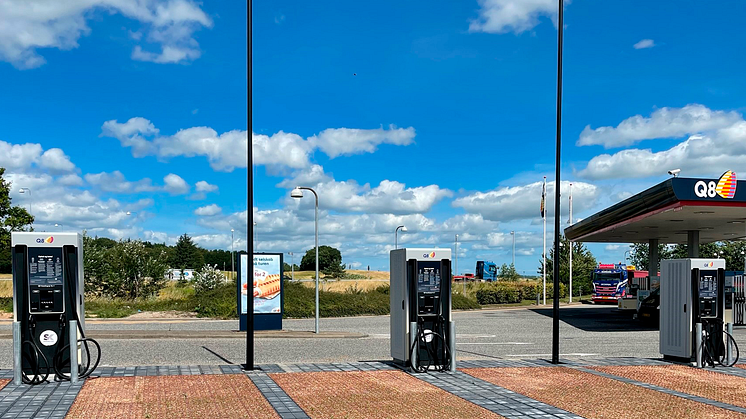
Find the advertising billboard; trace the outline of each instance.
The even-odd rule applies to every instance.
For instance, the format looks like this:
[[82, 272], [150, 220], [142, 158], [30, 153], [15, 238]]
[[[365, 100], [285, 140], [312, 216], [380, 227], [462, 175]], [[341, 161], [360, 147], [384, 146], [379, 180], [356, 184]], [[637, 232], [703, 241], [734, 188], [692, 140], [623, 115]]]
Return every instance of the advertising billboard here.
[[[254, 314], [282, 314], [282, 300], [281, 296], [282, 286], [282, 254], [254, 254], [254, 270], [253, 275], [249, 275], [250, 265], [247, 254], [241, 254], [239, 262], [240, 298], [240, 314], [247, 314], [249, 296], [252, 295]], [[250, 276], [252, 280], [249, 287]]]

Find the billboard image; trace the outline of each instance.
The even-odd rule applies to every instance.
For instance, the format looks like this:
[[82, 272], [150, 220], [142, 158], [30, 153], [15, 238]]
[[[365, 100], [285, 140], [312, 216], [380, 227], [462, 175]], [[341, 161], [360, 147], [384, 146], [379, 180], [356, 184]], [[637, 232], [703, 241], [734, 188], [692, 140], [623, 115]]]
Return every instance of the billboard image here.
[[281, 313], [282, 262], [281, 255], [267, 254], [254, 254], [254, 270], [252, 278], [252, 286], [249, 287], [248, 280], [249, 276], [248, 274], [249, 266], [247, 254], [242, 254], [240, 264], [241, 269], [240, 274], [241, 288], [241, 314], [247, 314], [248, 300], [249, 292], [253, 297], [253, 305], [255, 314]]

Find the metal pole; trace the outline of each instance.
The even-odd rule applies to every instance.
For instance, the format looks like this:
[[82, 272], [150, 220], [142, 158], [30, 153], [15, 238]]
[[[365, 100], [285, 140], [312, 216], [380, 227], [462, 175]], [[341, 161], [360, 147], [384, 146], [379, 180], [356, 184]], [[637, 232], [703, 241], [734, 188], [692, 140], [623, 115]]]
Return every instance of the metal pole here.
[[70, 320], [69, 325], [69, 339], [70, 361], [70, 380], [72, 385], [78, 384], [79, 380], [79, 373], [77, 335], [77, 320]]
[[[732, 363], [732, 344], [731, 339], [726, 336], [726, 347], [727, 365], [731, 365]], [[726, 326], [726, 331], [728, 335], [732, 336], [733, 330], [733, 323], [727, 323]]]
[[294, 282], [294, 253], [292, 252], [290, 252], [291, 258], [291, 278]]
[[315, 265], [315, 271], [316, 279], [315, 283], [316, 287], [315, 292], [315, 333], [318, 334], [319, 332], [319, 258], [318, 253], [319, 249], [318, 240], [318, 196], [314, 190], [309, 188], [314, 194], [315, 198], [315, 254], [316, 258]]
[[[572, 303], [572, 281], [573, 275], [572, 268], [572, 264], [573, 246], [572, 241], [568, 241], [569, 245], [569, 303]], [[572, 226], [572, 183], [569, 184], [570, 189], [569, 196], [569, 220], [568, 224]]]
[[695, 352], [696, 360], [696, 364], [697, 368], [702, 368], [702, 334], [703, 332], [702, 327], [702, 323], [696, 323], [695, 342], [696, 348]]
[[511, 234], [513, 239], [512, 259], [512, 263], [514, 270], [515, 268], [515, 231], [511, 231]]
[[449, 335], [450, 365], [450, 372], [456, 372], [456, 341], [455, 322], [450, 320], [449, 325], [449, 329], [450, 337]]
[[231, 279], [235, 279], [234, 254], [234, 231], [235, 230], [231, 229]]
[[[456, 248], [455, 257], [455, 267], [456, 275], [458, 275], [458, 234], [456, 234], [455, 237], [455, 250]], [[463, 291], [462, 293], [465, 297], [466, 291], [466, 282], [465, 278], [462, 278], [462, 285]]]
[[[546, 217], [546, 207], [543, 216], [543, 305], [546, 305]], [[546, 176], [544, 176], [544, 189], [542, 190], [546, 191]]]
[[[248, 189], [247, 198], [247, 213], [251, 214], [247, 220], [247, 249], [249, 262], [247, 269], [249, 277], [247, 281], [253, 281], [254, 263], [254, 244], [251, 239], [254, 227], [253, 224], [253, 194], [254, 190], [253, 177], [253, 142], [247, 149], [248, 153], [247, 160], [247, 185]], [[252, 94], [253, 90], [252, 73], [252, 57], [253, 53], [252, 42], [252, 33], [253, 29], [252, 14], [252, 0], [248, 0], [247, 15], [247, 83], [248, 105], [247, 113], [248, 125], [248, 132], [253, 133], [253, 123]], [[253, 297], [247, 299], [248, 305], [247, 309], [246, 360], [246, 364], [242, 366], [246, 370], [254, 370], [254, 310]]]
[[416, 343], [417, 329], [417, 322], [409, 322], [409, 340], [410, 344], [409, 349], [409, 353], [411, 354], [410, 363], [410, 371], [415, 372], [414, 368], [417, 362], [417, 357], [418, 355], [416, 350], [412, 350]]
[[560, 177], [561, 161], [561, 121], [562, 87], [563, 27], [563, 12], [564, 0], [559, 0], [558, 39], [557, 92], [557, 121], [556, 144], [555, 197], [554, 241], [554, 245], [553, 294], [554, 294], [553, 315], [552, 364], [559, 364], [559, 297], [560, 249], [559, 250], [560, 221], [559, 217], [560, 211], [560, 191], [561, 181]]
[[22, 361], [21, 348], [22, 344], [21, 337], [21, 322], [15, 321], [12, 326], [13, 340], [13, 353], [14, 367], [13, 384], [19, 387], [22, 383]]

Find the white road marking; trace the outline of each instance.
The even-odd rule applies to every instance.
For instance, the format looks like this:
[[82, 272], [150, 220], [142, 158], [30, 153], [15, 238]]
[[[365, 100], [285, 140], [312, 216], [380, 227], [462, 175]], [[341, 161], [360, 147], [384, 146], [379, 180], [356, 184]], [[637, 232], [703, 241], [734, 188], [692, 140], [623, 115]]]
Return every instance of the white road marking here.
[[[523, 357], [527, 358], [542, 357], [548, 357], [552, 356], [551, 352], [546, 354], [523, 354], [509, 355], [505, 355], [503, 356], [512, 357]], [[582, 357], [587, 356], [596, 356], [599, 354], [589, 353], [566, 353], [564, 354], [560, 354], [560, 356], [578, 356]]]
[[457, 345], [531, 345], [534, 343], [526, 342], [486, 342], [482, 343], [476, 342], [467, 342], [461, 343], [457, 342]]

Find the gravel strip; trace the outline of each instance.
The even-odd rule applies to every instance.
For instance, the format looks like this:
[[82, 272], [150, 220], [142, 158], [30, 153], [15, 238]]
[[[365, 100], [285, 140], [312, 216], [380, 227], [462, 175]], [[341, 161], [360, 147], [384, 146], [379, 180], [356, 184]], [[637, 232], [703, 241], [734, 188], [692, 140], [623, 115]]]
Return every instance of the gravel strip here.
[[463, 371], [473, 376], [532, 398], [574, 413], [589, 419], [600, 418], [650, 419], [657, 418], [735, 418], [746, 418], [746, 415], [696, 402], [668, 394], [565, 367], [528, 368], [476, 369], [468, 369]]
[[360, 371], [358, 372], [322, 372], [270, 374], [270, 377], [311, 417], [316, 418], [399, 418], [403, 419], [418, 418], [468, 419], [475, 418], [500, 418], [502, 417], [449, 393], [399, 371]]
[[152, 376], [103, 378], [87, 380], [67, 417], [72, 418], [131, 418], [135, 419], [156, 418], [253, 418], [279, 418], [276, 412], [252, 382], [245, 375], [204, 375], [200, 376], [172, 376], [166, 377]]
[[619, 367], [592, 367], [591, 369], [674, 390], [685, 393], [702, 397], [737, 406], [746, 408], [746, 379], [734, 376], [726, 375], [711, 370], [694, 368], [682, 365], [670, 365], [668, 366]]

